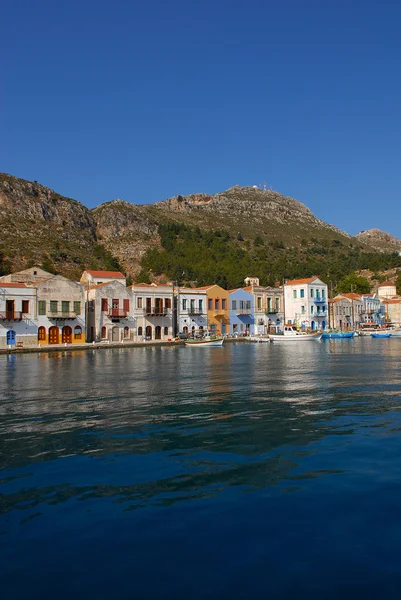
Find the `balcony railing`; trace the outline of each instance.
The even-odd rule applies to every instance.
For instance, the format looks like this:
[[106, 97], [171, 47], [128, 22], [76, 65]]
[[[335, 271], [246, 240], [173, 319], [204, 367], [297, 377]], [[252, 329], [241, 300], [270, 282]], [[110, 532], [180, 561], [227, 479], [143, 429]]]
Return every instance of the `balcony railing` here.
[[272, 314], [276, 314], [280, 311], [278, 310], [280, 309], [276, 308], [271, 307], [273, 308], [268, 308], [265, 310], [265, 314], [267, 315]]
[[126, 318], [128, 315], [128, 311], [124, 309], [114, 308], [110, 308], [107, 314], [108, 318], [115, 319]]
[[245, 309], [237, 309], [236, 311], [236, 315], [239, 316], [248, 316], [252, 314], [252, 309], [247, 309], [243, 308]]
[[148, 307], [144, 309], [144, 314], [147, 316], [160, 317], [170, 315], [172, 311], [171, 308], [155, 307]]
[[[197, 316], [206, 315], [206, 311], [204, 311], [201, 309], [188, 309], [188, 311], [187, 311], [189, 316]], [[184, 309], [181, 313], [185, 313]]]
[[327, 299], [326, 298], [316, 297], [314, 299], [314, 303], [317, 305], [325, 304], [327, 301]]
[[227, 312], [229, 312], [225, 309], [217, 309], [213, 311], [214, 318], [215, 317], [219, 317], [227, 316]]
[[327, 311], [320, 311], [314, 314], [316, 315], [313, 316], [320, 317], [327, 317]]
[[72, 311], [48, 311], [46, 314], [47, 317], [51, 319], [73, 319], [77, 318], [77, 313]]
[[7, 311], [4, 313], [0, 313], [0, 320], [15, 321], [21, 321], [24, 313], [17, 311]]

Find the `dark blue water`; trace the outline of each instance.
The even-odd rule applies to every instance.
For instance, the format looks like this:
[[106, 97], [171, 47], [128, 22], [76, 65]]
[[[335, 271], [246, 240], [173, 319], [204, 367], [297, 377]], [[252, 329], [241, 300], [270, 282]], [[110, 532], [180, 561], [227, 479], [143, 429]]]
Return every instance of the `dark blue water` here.
[[375, 340], [366, 339], [279, 345], [235, 343], [216, 349], [152, 348], [0, 357], [0, 599], [129, 598], [199, 599], [212, 598], [395, 598], [401, 597], [401, 339]]

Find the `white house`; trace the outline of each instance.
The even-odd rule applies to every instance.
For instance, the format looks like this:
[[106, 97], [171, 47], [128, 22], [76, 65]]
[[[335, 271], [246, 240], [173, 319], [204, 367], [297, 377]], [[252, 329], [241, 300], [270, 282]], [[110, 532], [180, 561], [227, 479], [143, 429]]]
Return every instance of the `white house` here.
[[87, 342], [99, 341], [118, 342], [134, 339], [135, 331], [135, 322], [131, 312], [132, 306], [132, 293], [131, 289], [125, 286], [125, 277], [123, 282], [115, 280], [89, 287], [87, 294]]
[[131, 313], [135, 321], [135, 326], [134, 339], [137, 341], [150, 340], [162, 340], [167, 341], [173, 338], [173, 289], [171, 285], [137, 283], [128, 288], [132, 291], [133, 305]]
[[20, 271], [8, 274], [0, 277], [0, 282], [32, 284], [45, 279], [48, 279], [54, 276], [54, 274], [48, 272], [37, 266], [36, 266]]
[[207, 294], [205, 289], [189, 288], [179, 288], [177, 300], [177, 323], [178, 333], [185, 333], [192, 336], [196, 333], [203, 333], [207, 328]]
[[386, 282], [381, 283], [378, 288], [378, 296], [380, 300], [387, 300], [397, 296], [396, 286], [394, 282], [388, 281], [384, 281]]
[[284, 286], [284, 318], [285, 322], [304, 329], [323, 330], [328, 326], [328, 289], [326, 284], [317, 277], [310, 277], [310, 278], [290, 280]]
[[0, 348], [36, 346], [38, 337], [37, 333], [38, 329], [35, 321], [36, 317], [36, 289], [23, 283], [0, 282]]

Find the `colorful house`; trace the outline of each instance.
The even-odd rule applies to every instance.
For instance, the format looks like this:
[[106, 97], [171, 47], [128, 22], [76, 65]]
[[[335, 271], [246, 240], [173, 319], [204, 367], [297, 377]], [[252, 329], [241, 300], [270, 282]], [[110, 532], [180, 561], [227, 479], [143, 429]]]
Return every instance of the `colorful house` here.
[[242, 288], [231, 290], [229, 290], [229, 305], [230, 311], [229, 316], [230, 330], [230, 334], [249, 335], [253, 335], [255, 332], [254, 299], [253, 294]]
[[229, 333], [230, 320], [229, 315], [229, 293], [220, 286], [216, 284], [213, 285], [200, 287], [199, 290], [205, 290], [207, 298], [207, 326], [209, 331], [214, 334], [221, 335]]
[[132, 294], [131, 289], [126, 287], [124, 278], [123, 282], [115, 280], [89, 287], [87, 294], [88, 299], [87, 308], [87, 338], [89, 342], [96, 341], [121, 342], [125, 340], [130, 340], [134, 338], [134, 320], [131, 315], [132, 301]]
[[103, 283], [109, 283], [112, 281], [117, 281], [124, 285], [126, 284], [126, 277], [120, 272], [109, 271], [99, 270], [84, 270], [81, 276], [80, 283], [81, 283], [88, 287], [95, 285], [99, 285]]
[[72, 281], [60, 275], [56, 275], [42, 281], [37, 282], [32, 286], [36, 288], [37, 300], [37, 313], [38, 341], [39, 345], [52, 344], [81, 344], [86, 342], [85, 329], [85, 299], [83, 287], [78, 283]]

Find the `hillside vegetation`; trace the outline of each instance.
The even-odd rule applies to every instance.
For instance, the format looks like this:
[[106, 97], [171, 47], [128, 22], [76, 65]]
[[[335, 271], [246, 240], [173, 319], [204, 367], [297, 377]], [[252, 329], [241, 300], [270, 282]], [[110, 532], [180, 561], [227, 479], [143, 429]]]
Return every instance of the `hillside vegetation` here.
[[374, 235], [374, 245], [369, 244], [372, 236], [353, 237], [319, 219], [302, 203], [273, 191], [236, 186], [216, 195], [198, 194], [174, 197], [151, 205], [136, 205], [120, 200], [111, 201], [90, 210], [81, 203], [63, 196], [36, 182], [31, 182], [0, 173], [0, 271], [7, 272], [40, 263], [47, 270], [78, 278], [84, 268], [120, 269], [135, 280], [177, 279], [183, 281], [196, 281], [198, 285], [216, 282], [228, 287], [236, 287], [243, 284], [244, 277], [249, 274], [258, 276], [263, 283], [273, 283], [287, 277], [319, 275], [326, 280], [339, 280], [354, 270], [369, 269], [375, 273], [401, 266], [393, 237], [387, 253], [382, 235], [378, 253], [378, 235]]

